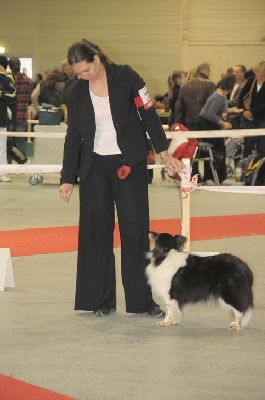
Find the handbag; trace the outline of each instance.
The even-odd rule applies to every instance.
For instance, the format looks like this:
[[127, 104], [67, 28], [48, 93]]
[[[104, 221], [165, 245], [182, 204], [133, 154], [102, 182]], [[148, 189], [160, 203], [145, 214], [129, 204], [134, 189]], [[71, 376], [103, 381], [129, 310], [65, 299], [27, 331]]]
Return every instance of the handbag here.
[[249, 111], [251, 106], [251, 101], [253, 88], [255, 83], [256, 83], [256, 79], [254, 79], [250, 89], [248, 93], [243, 97], [243, 101], [244, 109], [247, 111]]
[[63, 119], [63, 114], [62, 110], [58, 107], [54, 107], [54, 106], [49, 107], [39, 106], [38, 109], [38, 115], [39, 125], [60, 125]]

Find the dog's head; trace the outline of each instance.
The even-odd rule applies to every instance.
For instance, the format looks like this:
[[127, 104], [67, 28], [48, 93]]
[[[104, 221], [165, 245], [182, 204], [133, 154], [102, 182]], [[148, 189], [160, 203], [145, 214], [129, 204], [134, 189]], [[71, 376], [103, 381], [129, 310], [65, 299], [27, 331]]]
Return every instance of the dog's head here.
[[151, 257], [152, 257], [156, 266], [160, 265], [162, 261], [166, 258], [170, 250], [182, 251], [184, 249], [187, 238], [181, 235], [177, 235], [173, 236], [167, 233], [161, 233], [159, 234], [155, 232], [149, 232], [149, 235], [150, 239], [154, 241], [154, 247], [151, 253]]

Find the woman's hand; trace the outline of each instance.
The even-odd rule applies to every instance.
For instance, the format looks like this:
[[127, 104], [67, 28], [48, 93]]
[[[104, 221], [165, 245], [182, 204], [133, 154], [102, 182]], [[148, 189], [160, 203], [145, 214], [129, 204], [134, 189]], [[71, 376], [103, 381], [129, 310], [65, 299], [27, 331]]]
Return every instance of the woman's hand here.
[[73, 190], [73, 184], [65, 183], [59, 188], [59, 192], [60, 196], [65, 202], [69, 203], [70, 198]]
[[185, 165], [182, 161], [175, 158], [170, 155], [166, 155], [161, 157], [162, 161], [162, 164], [173, 172], [176, 173], [180, 173], [184, 168], [185, 170]]
[[253, 117], [250, 111], [244, 111], [243, 114], [244, 118], [245, 118], [251, 121], [253, 120]]
[[228, 122], [225, 122], [223, 126], [225, 130], [233, 129], [232, 128], [232, 124]]

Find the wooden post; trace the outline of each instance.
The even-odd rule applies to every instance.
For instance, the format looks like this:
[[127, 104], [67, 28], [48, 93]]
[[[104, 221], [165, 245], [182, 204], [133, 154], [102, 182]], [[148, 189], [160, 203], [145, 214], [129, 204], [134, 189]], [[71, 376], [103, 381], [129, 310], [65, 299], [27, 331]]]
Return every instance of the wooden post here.
[[186, 236], [187, 240], [185, 247], [185, 251], [189, 252], [190, 250], [190, 193], [191, 185], [190, 181], [191, 177], [191, 172], [190, 159], [182, 159], [182, 160], [186, 167], [182, 174], [181, 175], [181, 206], [181, 235]]

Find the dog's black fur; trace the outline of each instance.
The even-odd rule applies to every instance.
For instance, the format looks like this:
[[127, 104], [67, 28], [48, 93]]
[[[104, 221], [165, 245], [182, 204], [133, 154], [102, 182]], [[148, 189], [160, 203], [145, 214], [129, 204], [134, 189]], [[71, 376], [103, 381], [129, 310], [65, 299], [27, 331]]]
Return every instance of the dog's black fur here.
[[180, 235], [173, 236], [167, 233], [158, 234], [154, 232], [151, 233], [155, 241], [154, 249], [148, 254], [151, 261], [146, 270], [148, 281], [152, 288], [152, 290], [162, 297], [166, 304], [167, 308], [167, 317], [162, 321], [157, 324], [161, 326], [168, 326], [176, 324], [180, 322], [183, 308], [190, 304], [214, 302], [219, 302], [222, 307], [233, 310], [236, 319], [230, 324], [230, 329], [237, 330], [248, 323], [251, 317], [253, 306], [253, 295], [252, 290], [253, 280], [253, 276], [252, 272], [247, 264], [239, 258], [230, 254], [218, 254], [202, 256], [198, 254], [186, 253], [181, 251], [186, 242], [186, 238]]

